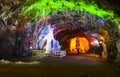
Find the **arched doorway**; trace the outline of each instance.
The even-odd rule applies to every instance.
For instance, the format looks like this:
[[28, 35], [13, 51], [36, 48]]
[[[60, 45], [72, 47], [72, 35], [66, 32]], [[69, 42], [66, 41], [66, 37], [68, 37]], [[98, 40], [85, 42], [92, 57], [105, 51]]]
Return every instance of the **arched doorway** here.
[[86, 34], [86, 33], [81, 30], [83, 29], [71, 29], [63, 27], [61, 28], [55, 28], [53, 32], [54, 38], [59, 41], [59, 42], [61, 46], [61, 50], [66, 50], [67, 52], [67, 54], [77, 54], [82, 53], [80, 54], [84, 53], [87, 53], [89, 51], [90, 47], [90, 38], [92, 38], [92, 36], [88, 34]]
[[81, 53], [85, 53], [89, 50], [90, 46], [89, 45], [89, 41], [84, 37], [77, 37], [70, 39], [70, 53], [77, 53], [77, 54]]

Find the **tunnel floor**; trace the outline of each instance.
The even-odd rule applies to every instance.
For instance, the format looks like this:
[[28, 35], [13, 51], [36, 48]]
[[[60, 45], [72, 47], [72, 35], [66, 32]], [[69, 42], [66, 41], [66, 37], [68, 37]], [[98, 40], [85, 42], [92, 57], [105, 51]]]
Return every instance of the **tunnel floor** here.
[[71, 56], [67, 56], [62, 58], [58, 58], [50, 57], [44, 59], [41, 63], [32, 65], [17, 65], [13, 64], [7, 65], [1, 65], [0, 63], [0, 76], [3, 77], [8, 77], [6, 76], [11, 77], [119, 77], [120, 73], [120, 68], [115, 66], [112, 64], [106, 61], [101, 57], [98, 57], [94, 54], [83, 54], [85, 55]]

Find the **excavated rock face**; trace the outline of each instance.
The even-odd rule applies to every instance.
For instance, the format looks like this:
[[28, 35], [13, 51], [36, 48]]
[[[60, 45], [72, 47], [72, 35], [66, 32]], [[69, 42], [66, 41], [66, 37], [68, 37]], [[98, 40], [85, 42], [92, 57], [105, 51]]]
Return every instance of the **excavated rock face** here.
[[0, 19], [1, 17], [7, 26], [13, 26], [11, 25], [16, 24], [17, 19], [18, 21], [18, 16], [21, 10], [22, 9], [20, 9], [22, 5], [24, 0], [0, 0]]
[[[18, 14], [22, 12], [20, 12], [22, 7], [23, 9], [24, 7], [24, 6], [28, 5], [35, 1], [36, 0], [34, 0], [30, 2], [26, 3], [28, 1], [26, 0], [0, 0], [0, 17], [3, 17], [3, 19], [6, 19], [7, 16], [8, 20], [10, 18], [13, 20], [13, 19], [17, 19], [18, 21], [18, 16], [14, 16], [17, 15], [18, 15]], [[96, 2], [99, 7], [106, 10], [106, 9], [109, 10], [114, 10], [114, 12], [117, 18], [118, 15], [119, 17], [120, 15], [120, 8], [119, 4], [120, 2], [119, 0], [113, 0], [115, 1], [111, 0], [94, 0]], [[89, 3], [88, 4], [92, 2], [93, 0], [85, 0], [87, 2], [85, 3]], [[15, 22], [15, 21], [12, 22], [16, 23]], [[76, 1], [78, 0], [73, 0]], [[70, 0], [66, 0], [68, 1]]]
[[113, 0], [115, 1], [111, 0], [96, 0], [96, 1], [100, 8], [107, 9], [109, 9], [114, 10], [114, 11], [116, 15], [117, 17], [117, 15], [120, 16], [120, 5], [119, 7], [120, 0]]
[[59, 13], [59, 11], [56, 15], [52, 16], [51, 17], [51, 24], [57, 27], [58, 28], [62, 28], [62, 27], [72, 30], [76, 30], [78, 29], [84, 32], [98, 33], [99, 34], [103, 35], [105, 37], [106, 41], [110, 40], [114, 40], [111, 38], [116, 38], [116, 35], [113, 34], [116, 34], [117, 31], [116, 32], [115, 29], [117, 30], [117, 28], [118, 28], [116, 24], [114, 22], [106, 20], [96, 16], [97, 15], [92, 15], [89, 13], [84, 11], [78, 12], [73, 11], [75, 12], [73, 12], [65, 13], [63, 12]]
[[16, 26], [17, 25], [16, 21], [18, 20], [18, 16], [20, 9], [19, 9], [23, 2], [20, 0], [0, 0], [0, 53], [1, 57], [0, 58], [5, 58], [9, 57], [14, 56], [15, 53], [15, 57], [18, 53], [21, 53], [18, 51], [24, 51], [21, 49], [23, 49], [21, 44], [22, 42], [21, 43], [23, 36], [23, 34], [19, 31], [17, 31]]
[[[55, 39], [59, 41], [62, 46], [63, 44], [63, 47], [67, 46], [67, 40], [68, 40], [75, 37], [83, 37], [90, 38], [84, 34], [86, 33], [88, 34], [92, 35], [90, 34], [95, 34], [99, 35], [95, 37], [99, 38], [98, 36], [101, 35], [105, 38], [105, 42], [108, 43], [112, 40], [114, 40], [116, 37], [116, 35], [115, 35], [117, 31], [114, 30], [117, 29], [117, 25], [114, 22], [106, 20], [96, 16], [97, 15], [92, 15], [89, 13], [84, 11], [78, 12], [72, 11], [67, 13], [65, 12], [59, 12], [56, 14], [50, 17], [51, 21], [49, 24], [51, 25], [50, 27], [54, 28], [53, 33]], [[42, 28], [46, 27], [47, 26], [48, 26], [47, 22], [45, 22], [49, 20], [46, 18], [48, 20], [41, 19], [40, 24], [39, 24], [35, 26], [31, 26], [31, 32], [33, 29], [33, 33], [32, 34], [34, 38], [35, 36], [35, 40], [39, 38], [38, 34], [39, 35], [40, 35], [42, 30]], [[109, 50], [112, 51], [113, 51], [113, 49]], [[109, 43], [108, 46], [110, 45]]]

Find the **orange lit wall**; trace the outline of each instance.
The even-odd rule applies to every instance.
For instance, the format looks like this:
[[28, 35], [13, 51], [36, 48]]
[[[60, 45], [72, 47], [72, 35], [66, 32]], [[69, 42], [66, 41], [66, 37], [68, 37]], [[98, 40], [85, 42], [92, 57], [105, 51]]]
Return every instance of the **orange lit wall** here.
[[[76, 37], [71, 39], [70, 40], [70, 52], [73, 53], [77, 53], [77, 50], [75, 49], [79, 48], [75, 46], [79, 43], [81, 45], [79, 47], [80, 53], [86, 53], [89, 49], [89, 43], [87, 39], [83, 37]], [[77, 38], [78, 41], [76, 41]]]

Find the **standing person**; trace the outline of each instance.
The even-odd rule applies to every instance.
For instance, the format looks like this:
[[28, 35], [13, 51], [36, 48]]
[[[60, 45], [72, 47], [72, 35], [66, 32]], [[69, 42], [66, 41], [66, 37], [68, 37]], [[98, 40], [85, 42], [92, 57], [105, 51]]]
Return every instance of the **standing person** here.
[[79, 38], [76, 38], [76, 46], [77, 54], [81, 53], [80, 52], [80, 42]]
[[99, 46], [97, 50], [98, 50], [98, 55], [102, 56], [103, 47], [102, 42], [100, 42]]
[[103, 49], [102, 53], [102, 57], [107, 58], [107, 48], [105, 43], [103, 41], [102, 43]]

